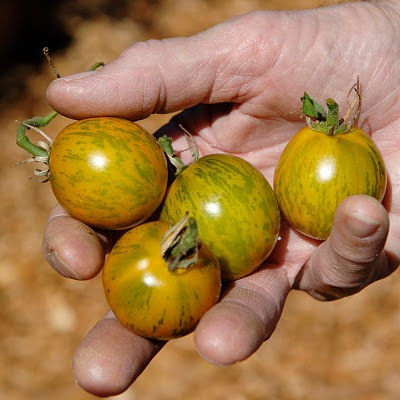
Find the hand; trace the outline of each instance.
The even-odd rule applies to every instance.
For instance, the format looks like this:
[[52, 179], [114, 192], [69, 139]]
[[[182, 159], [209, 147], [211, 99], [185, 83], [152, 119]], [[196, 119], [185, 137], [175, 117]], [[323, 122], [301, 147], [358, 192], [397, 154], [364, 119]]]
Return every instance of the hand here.
[[[137, 43], [100, 71], [81, 74], [55, 81], [48, 89], [48, 101], [58, 112], [73, 118], [110, 115], [137, 120], [155, 113], [168, 113], [185, 109], [161, 130], [173, 136], [175, 148], [185, 147], [176, 120], [195, 135], [202, 155], [217, 152], [235, 153], [253, 163], [272, 182], [274, 168], [285, 144], [305, 122], [300, 116], [300, 98], [305, 90], [317, 100], [334, 97], [344, 106], [348, 91], [359, 74], [362, 87], [363, 105], [359, 126], [371, 134], [384, 156], [388, 170], [389, 184], [383, 206], [371, 197], [356, 196], [346, 199], [338, 208], [330, 238], [323, 243], [308, 239], [282, 224], [281, 239], [268, 261], [252, 275], [224, 286], [222, 300], [206, 314], [195, 331], [195, 342], [200, 354], [211, 363], [228, 365], [249, 357], [274, 331], [290, 289], [300, 289], [321, 300], [330, 300], [356, 293], [369, 284], [388, 275], [398, 267], [400, 258], [400, 117], [400, 34], [399, 30], [400, 8], [395, 1], [360, 2], [302, 12], [258, 12], [240, 16], [192, 37]], [[87, 336], [75, 355], [74, 374], [80, 385], [91, 393], [106, 396], [123, 392], [143, 370], [162, 345], [137, 336], [124, 328], [109, 313]], [[90, 279], [102, 269], [105, 253], [112, 244], [111, 233], [94, 235], [91, 229], [68, 216], [58, 206], [49, 219], [44, 241], [44, 251], [51, 265], [63, 275], [76, 279]]]

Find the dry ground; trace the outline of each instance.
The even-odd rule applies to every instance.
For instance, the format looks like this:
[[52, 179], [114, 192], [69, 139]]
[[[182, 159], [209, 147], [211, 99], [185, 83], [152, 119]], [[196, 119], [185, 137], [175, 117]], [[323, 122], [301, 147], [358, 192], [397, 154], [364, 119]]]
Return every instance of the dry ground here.
[[[53, 77], [46, 63], [39, 57], [28, 63], [30, 55], [40, 53], [43, 39], [50, 32], [52, 46], [58, 50], [53, 57], [63, 75], [83, 70], [96, 59], [111, 60], [134, 41], [177, 35], [188, 35], [237, 14], [263, 8], [317, 7], [319, 1], [217, 0], [116, 1], [106, 0], [52, 2], [50, 13], [33, 13], [25, 1], [1, 2], [0, 44], [2, 55], [2, 87], [0, 117], [0, 147], [4, 150], [0, 162], [2, 177], [0, 184], [1, 217], [0, 270], [0, 398], [12, 400], [86, 400], [95, 398], [82, 391], [73, 381], [70, 365], [74, 350], [87, 331], [107, 310], [99, 278], [89, 282], [77, 282], [61, 278], [48, 267], [41, 254], [41, 237], [47, 215], [55, 202], [49, 186], [39, 184], [27, 179], [30, 173], [30, 167], [13, 168], [13, 164], [25, 155], [14, 144], [15, 120], [46, 113], [48, 109], [44, 96], [46, 86]], [[400, 391], [400, 290], [400, 279], [397, 273], [388, 279], [375, 284], [356, 296], [333, 303], [320, 303], [301, 293], [291, 293], [283, 317], [274, 336], [250, 359], [231, 367], [216, 367], [205, 362], [196, 353], [191, 336], [171, 343], [158, 355], [129, 391], [118, 397], [125, 400], [215, 399], [246, 400], [291, 400], [314, 399], [385, 400], [398, 399]], [[145, 127], [154, 132], [169, 116], [155, 116], [143, 122]], [[51, 125], [51, 131], [56, 132], [69, 121], [61, 117]], [[30, 37], [29, 48], [23, 45]], [[24, 56], [15, 56], [22, 49]], [[21, 38], [21, 28], [27, 36]]]

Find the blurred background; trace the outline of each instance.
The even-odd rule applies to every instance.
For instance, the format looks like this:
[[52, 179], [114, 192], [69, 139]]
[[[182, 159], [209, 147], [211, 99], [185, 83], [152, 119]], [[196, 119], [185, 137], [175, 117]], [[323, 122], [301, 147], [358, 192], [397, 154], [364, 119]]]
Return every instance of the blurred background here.
[[[0, 398], [11, 400], [87, 400], [96, 398], [82, 391], [74, 382], [71, 372], [71, 361], [75, 349], [90, 328], [107, 310], [99, 277], [89, 282], [78, 282], [61, 278], [47, 265], [41, 253], [41, 239], [47, 216], [55, 202], [49, 186], [27, 179], [31, 176], [32, 166], [12, 167], [27, 156], [15, 144], [16, 121], [47, 113], [49, 109], [45, 99], [45, 88], [54, 77], [42, 54], [42, 47], [49, 46], [61, 76], [85, 70], [95, 61], [110, 61], [133, 42], [148, 39], [192, 34], [235, 15], [258, 9], [310, 8], [335, 3], [335, 1], [297, 0], [73, 0], [56, 1], [2, 0], [0, 4], [0, 147], [4, 149], [0, 162], [1, 175], [0, 186]], [[214, 399], [247, 400], [355, 399], [374, 400], [398, 399], [400, 391], [400, 279], [398, 273], [371, 286], [358, 295], [332, 303], [320, 303], [301, 293], [294, 292], [290, 295], [281, 321], [274, 336], [250, 359], [231, 367], [211, 366], [197, 355], [191, 336], [169, 343], [128, 391], [116, 398], [126, 400]], [[170, 117], [156, 115], [140, 123], [153, 132]], [[45, 130], [53, 136], [70, 121], [60, 116]]]

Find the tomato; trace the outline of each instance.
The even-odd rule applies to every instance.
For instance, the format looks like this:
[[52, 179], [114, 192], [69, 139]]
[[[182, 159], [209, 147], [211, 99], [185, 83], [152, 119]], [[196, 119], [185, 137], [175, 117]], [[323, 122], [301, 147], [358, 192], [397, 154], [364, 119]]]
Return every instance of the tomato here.
[[282, 213], [292, 226], [309, 237], [324, 240], [329, 236], [336, 208], [342, 200], [351, 195], [360, 194], [370, 195], [381, 201], [384, 195], [386, 187], [386, 171], [384, 161], [377, 147], [369, 136], [359, 128], [353, 127], [348, 132], [331, 135], [316, 131], [307, 126], [296, 134], [287, 145], [282, 154], [275, 170], [274, 183], [274, 189]]
[[139, 224], [148, 218], [159, 206], [165, 194], [168, 175], [166, 159], [162, 150], [153, 136], [135, 123], [117, 118], [102, 117], [81, 120], [73, 123], [62, 130], [58, 135], [51, 150], [49, 162], [51, 186], [55, 196], [63, 208], [73, 217], [91, 226], [104, 229], [124, 229]]
[[170, 339], [180, 337], [193, 331], [203, 314], [218, 301], [221, 285], [221, 276], [218, 261], [209, 249], [203, 244], [200, 248], [197, 262], [186, 269], [177, 268], [174, 272], [170, 271], [161, 254], [161, 243], [164, 235], [170, 227], [168, 223], [161, 221], [152, 221], [133, 228], [122, 236], [116, 244], [107, 259], [103, 270], [103, 282], [106, 298], [112, 310], [121, 323], [130, 330], [142, 336], [155, 339]]
[[175, 223], [179, 220], [183, 213], [187, 212], [197, 221], [200, 240], [206, 244], [217, 257], [221, 266], [223, 280], [235, 280], [251, 273], [264, 261], [274, 248], [278, 237], [280, 224], [280, 216], [277, 202], [272, 189], [265, 177], [256, 168], [246, 161], [236, 156], [225, 154], [215, 154], [202, 157], [180, 173], [168, 189], [161, 210], [160, 219]]

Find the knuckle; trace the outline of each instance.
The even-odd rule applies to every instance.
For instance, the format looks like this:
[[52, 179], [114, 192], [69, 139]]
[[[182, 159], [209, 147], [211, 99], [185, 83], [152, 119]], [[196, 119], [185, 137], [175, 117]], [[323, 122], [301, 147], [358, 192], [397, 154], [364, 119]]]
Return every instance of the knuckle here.
[[320, 269], [318, 274], [318, 278], [314, 280], [314, 284], [312, 288], [312, 296], [323, 301], [330, 301], [339, 299], [353, 295], [359, 292], [369, 284], [376, 271], [376, 267], [375, 263], [356, 264], [352, 263], [335, 262]]

